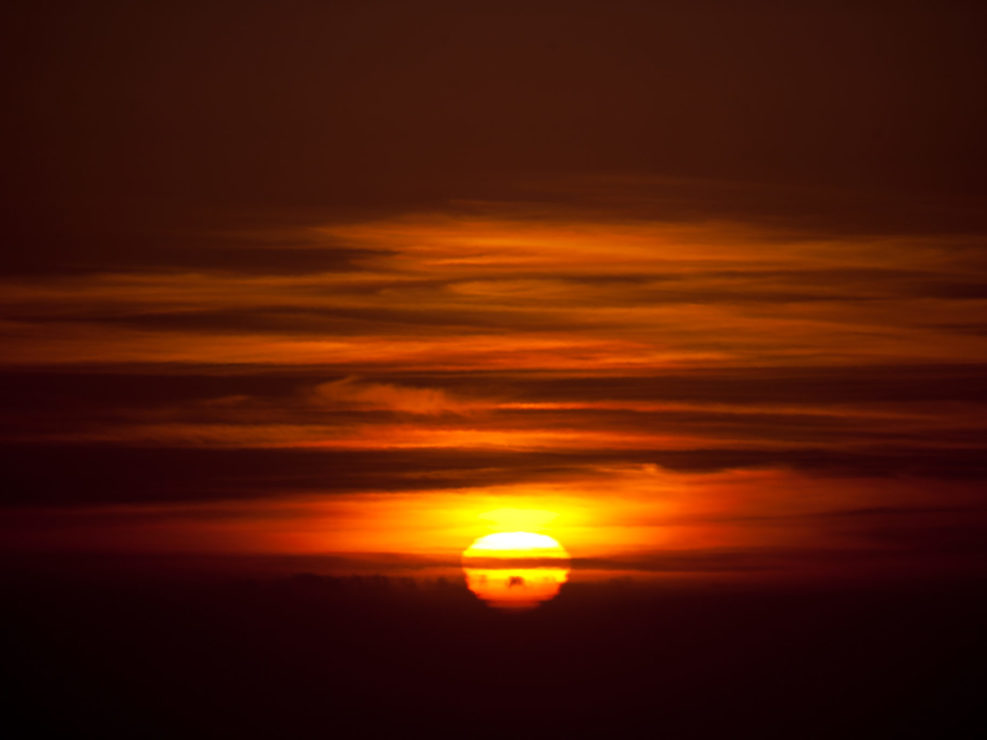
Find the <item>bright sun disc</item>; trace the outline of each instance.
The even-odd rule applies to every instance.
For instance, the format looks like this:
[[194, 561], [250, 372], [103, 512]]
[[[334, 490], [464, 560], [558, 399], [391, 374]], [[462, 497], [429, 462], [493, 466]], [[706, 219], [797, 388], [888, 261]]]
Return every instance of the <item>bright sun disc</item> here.
[[554, 539], [546, 535], [519, 531], [497, 533], [478, 538], [463, 554], [463, 565], [468, 587], [478, 597], [492, 607], [514, 611], [527, 610], [555, 597], [568, 578], [570, 554]]
[[478, 538], [464, 553], [464, 558], [475, 557], [492, 557], [506, 559], [514, 559], [569, 558], [569, 555], [555, 539], [546, 535], [527, 532], [501, 532]]

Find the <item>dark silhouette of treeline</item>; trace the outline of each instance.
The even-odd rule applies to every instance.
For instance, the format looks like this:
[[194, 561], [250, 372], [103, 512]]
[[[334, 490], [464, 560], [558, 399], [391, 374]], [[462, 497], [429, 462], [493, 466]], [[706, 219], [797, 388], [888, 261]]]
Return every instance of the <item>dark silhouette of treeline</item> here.
[[566, 584], [557, 598], [529, 612], [505, 614], [486, 607], [458, 579], [369, 576], [187, 577], [9, 568], [2, 580], [6, 616], [4, 666], [14, 684], [9, 722], [24, 721], [35, 736], [120, 738], [493, 737], [605, 737], [722, 738], [972, 738], [983, 688], [985, 602], [982, 582], [785, 586], [684, 583], [676, 585], [612, 581]]

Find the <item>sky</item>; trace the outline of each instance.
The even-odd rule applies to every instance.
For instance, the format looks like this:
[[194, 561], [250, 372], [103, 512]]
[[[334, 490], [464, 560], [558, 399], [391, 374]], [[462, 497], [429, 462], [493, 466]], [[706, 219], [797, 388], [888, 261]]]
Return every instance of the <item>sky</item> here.
[[0, 268], [0, 439], [4, 548], [15, 551], [454, 557], [478, 537], [507, 528], [549, 533], [585, 566], [667, 573], [967, 573], [984, 563], [987, 327], [983, 6], [964, 2], [370, 2], [14, 3], [5, 7], [3, 84], [13, 107], [3, 123], [4, 256]]

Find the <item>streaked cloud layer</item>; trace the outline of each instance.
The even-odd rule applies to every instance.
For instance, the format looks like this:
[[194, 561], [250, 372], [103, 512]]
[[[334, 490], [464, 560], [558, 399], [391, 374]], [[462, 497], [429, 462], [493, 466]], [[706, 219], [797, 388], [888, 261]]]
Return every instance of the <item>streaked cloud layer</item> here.
[[485, 510], [551, 508], [558, 516], [546, 524], [578, 561], [618, 559], [635, 567], [758, 570], [875, 558], [903, 573], [921, 564], [964, 569], [983, 562], [987, 338], [985, 140], [983, 4], [751, 0], [739, 5], [708, 0], [319, 2], [22, 3], [6, 8], [0, 69], [11, 104], [5, 119], [2, 236], [9, 246], [0, 265], [0, 478], [5, 540], [14, 549], [289, 553], [386, 552], [426, 558], [459, 550], [492, 527]]
[[[387, 551], [448, 553], [484, 529], [477, 502], [503, 500], [523, 507], [553, 499], [560, 514], [556, 530], [576, 555], [656, 565], [704, 552], [727, 570], [757, 555], [759, 568], [857, 551], [905, 562], [948, 555], [987, 519], [977, 489], [984, 477], [985, 266], [973, 235], [826, 231], [718, 218], [664, 220], [651, 212], [475, 202], [358, 220], [286, 223], [212, 237], [229, 251], [221, 267], [173, 264], [7, 278], [2, 290], [7, 504], [16, 507], [20, 545], [61, 542], [64, 546], [262, 552]], [[306, 254], [291, 270], [265, 269], [282, 249]]]

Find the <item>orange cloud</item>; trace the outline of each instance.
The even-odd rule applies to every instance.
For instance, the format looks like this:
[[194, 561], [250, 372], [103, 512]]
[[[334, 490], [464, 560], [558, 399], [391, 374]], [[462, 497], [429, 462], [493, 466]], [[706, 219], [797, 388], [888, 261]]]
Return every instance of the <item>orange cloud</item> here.
[[[32, 387], [7, 399], [17, 411], [3, 433], [17, 442], [108, 449], [105, 481], [50, 486], [75, 502], [118, 500], [127, 495], [217, 498], [266, 497], [264, 506], [230, 505], [209, 521], [188, 510], [146, 525], [163, 544], [301, 552], [444, 547], [483, 533], [462, 522], [443, 534], [435, 524], [474, 512], [477, 498], [504, 497], [489, 508], [544, 504], [550, 487], [562, 510], [556, 534], [576, 551], [600, 553], [638, 549], [787, 548], [869, 542], [862, 522], [871, 514], [830, 516], [835, 510], [932, 505], [903, 480], [909, 476], [946, 479], [980, 475], [983, 443], [982, 383], [976, 370], [987, 355], [982, 317], [987, 301], [976, 281], [983, 269], [963, 238], [816, 236], [725, 221], [666, 222], [474, 204], [472, 213], [424, 213], [301, 229], [305, 251], [350, 250], [340, 268], [265, 274], [257, 270], [158, 271], [7, 278], [0, 280], [4, 371], [19, 377], [45, 366], [53, 377], [48, 395]], [[146, 481], [145, 462], [122, 465], [131, 448], [161, 451], [160, 482]], [[61, 381], [72, 374], [124, 374], [71, 393]], [[201, 454], [185, 478], [166, 463], [189, 449]], [[276, 500], [313, 495], [300, 513], [284, 514]], [[39, 466], [29, 465], [20, 482], [29, 489]], [[244, 473], [247, 457], [270, 462]], [[577, 522], [572, 513], [582, 505], [592, 512]], [[24, 398], [48, 410], [23, 410]]]
[[314, 395], [317, 401], [343, 405], [352, 405], [363, 408], [382, 409], [421, 415], [437, 415], [446, 413], [467, 414], [482, 408], [488, 408], [490, 405], [453, 397], [448, 393], [438, 389], [403, 386], [362, 381], [353, 375], [345, 378], [320, 384], [314, 388]]

